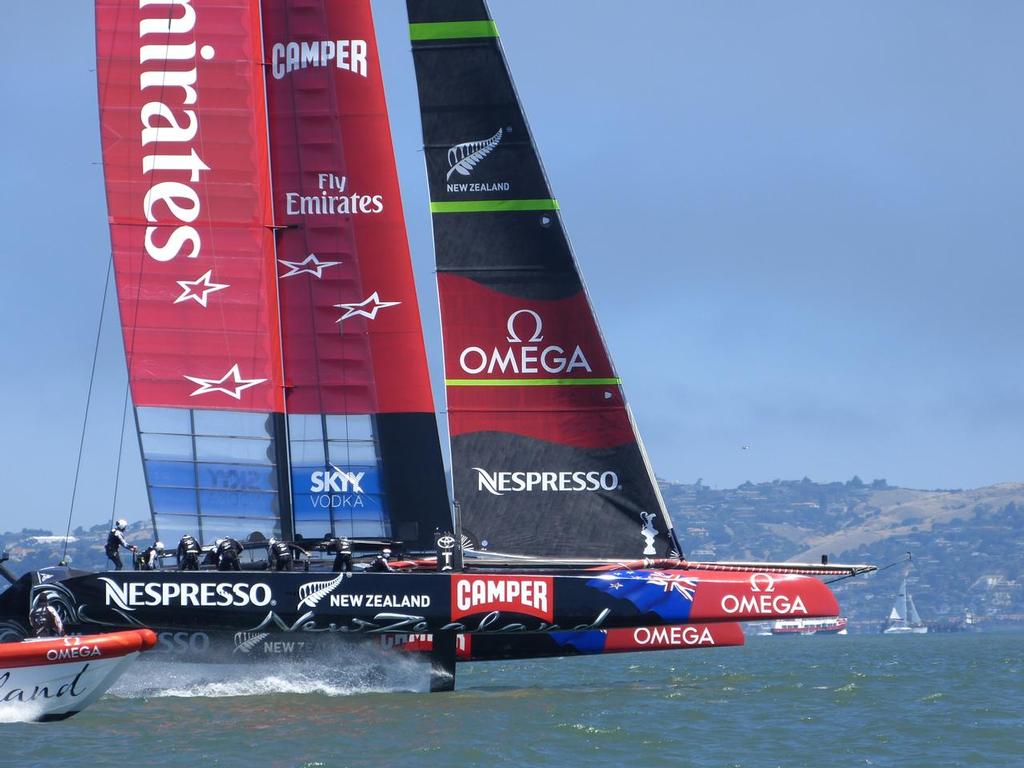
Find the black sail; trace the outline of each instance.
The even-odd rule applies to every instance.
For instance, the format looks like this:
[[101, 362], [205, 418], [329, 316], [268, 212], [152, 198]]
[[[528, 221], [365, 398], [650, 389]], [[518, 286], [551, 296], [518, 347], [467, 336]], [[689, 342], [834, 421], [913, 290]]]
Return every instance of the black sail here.
[[476, 547], [489, 552], [536, 557], [630, 559], [678, 554], [674, 532], [596, 320], [507, 66], [496, 27], [483, 0], [407, 0], [418, 86], [436, 253], [455, 496], [461, 507], [464, 531]]

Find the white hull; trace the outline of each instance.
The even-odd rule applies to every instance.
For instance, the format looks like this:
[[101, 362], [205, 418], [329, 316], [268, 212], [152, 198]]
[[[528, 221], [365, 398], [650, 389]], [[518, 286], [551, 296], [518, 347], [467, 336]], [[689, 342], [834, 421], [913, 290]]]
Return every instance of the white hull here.
[[890, 627], [884, 630], [882, 634], [926, 634], [929, 629], [925, 626], [914, 627], [904, 626], [897, 626], [895, 627]]
[[47, 720], [68, 718], [98, 700], [135, 660], [139, 652], [134, 652], [118, 657], [0, 669], [0, 712], [5, 720]]

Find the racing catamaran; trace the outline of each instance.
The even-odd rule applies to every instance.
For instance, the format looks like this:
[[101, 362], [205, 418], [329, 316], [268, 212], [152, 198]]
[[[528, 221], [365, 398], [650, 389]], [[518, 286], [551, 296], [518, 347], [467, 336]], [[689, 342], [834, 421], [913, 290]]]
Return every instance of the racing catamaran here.
[[[456, 509], [449, 504], [369, 0], [96, 0], [100, 113], [113, 260], [134, 412], [154, 527], [164, 542], [190, 534], [207, 544], [227, 535], [245, 541], [244, 570], [79, 573], [58, 567], [26, 575], [0, 597], [0, 623], [16, 632], [34, 595], [45, 590], [74, 629], [148, 627], [171, 633], [221, 633], [249, 653], [273, 633], [300, 633], [319, 642], [388, 635], [398, 645], [430, 647], [436, 690], [452, 689], [460, 636], [464, 658], [505, 658], [740, 643], [736, 621], [839, 615], [834, 595], [816, 576], [860, 572], [865, 566], [689, 562], [685, 559], [604, 343], [507, 67], [495, 25], [482, 0], [408, 0], [434, 230]], [[392, 573], [332, 573], [326, 551], [337, 536], [354, 540], [357, 561], [388, 545], [401, 553]], [[301, 572], [268, 572], [267, 540], [284, 539], [303, 555]]]

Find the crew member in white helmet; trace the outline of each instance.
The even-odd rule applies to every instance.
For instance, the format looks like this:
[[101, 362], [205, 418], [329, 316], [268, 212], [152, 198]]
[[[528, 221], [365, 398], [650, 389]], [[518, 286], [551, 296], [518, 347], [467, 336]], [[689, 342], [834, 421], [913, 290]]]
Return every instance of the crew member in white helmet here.
[[105, 546], [106, 557], [114, 563], [115, 570], [119, 571], [123, 569], [123, 564], [120, 557], [120, 548], [128, 549], [133, 553], [137, 551], [137, 547], [128, 543], [124, 535], [127, 525], [127, 520], [123, 519], [118, 519], [113, 527], [110, 531]]
[[393, 572], [394, 570], [388, 561], [391, 555], [391, 549], [385, 547], [377, 557], [372, 562], [369, 568], [370, 571], [379, 572]]
[[139, 555], [138, 560], [140, 570], [156, 570], [160, 563], [159, 557], [163, 550], [163, 545], [161, 541], [157, 540]]

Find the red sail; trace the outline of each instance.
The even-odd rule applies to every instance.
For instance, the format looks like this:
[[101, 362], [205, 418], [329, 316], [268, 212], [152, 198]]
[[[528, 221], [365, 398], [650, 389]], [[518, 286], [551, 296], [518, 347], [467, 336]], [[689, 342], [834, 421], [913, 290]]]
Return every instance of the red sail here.
[[264, 5], [264, 37], [276, 221], [279, 227], [278, 252], [289, 413], [351, 414], [433, 412], [433, 404], [372, 17], [368, 0], [265, 0]]
[[411, 548], [432, 549], [432, 531], [450, 523], [437, 431], [371, 15], [368, 0], [142, 0], [97, 0], [98, 74], [107, 193], [122, 323], [149, 495], [157, 529], [165, 541], [189, 532], [205, 541], [221, 535], [398, 537]]
[[100, 110], [108, 209], [120, 307], [134, 405], [265, 411], [282, 411], [281, 346], [276, 302], [266, 300], [275, 291], [272, 221], [268, 184], [268, 156], [258, 3], [253, 0], [225, 0], [214, 7], [194, 6], [186, 0], [145, 3], [96, 0], [97, 46]]
[[324, 534], [401, 539], [411, 549], [432, 549], [434, 529], [451, 527], [428, 370], [369, 0], [264, 0], [263, 29], [281, 313], [295, 531], [310, 538]]

